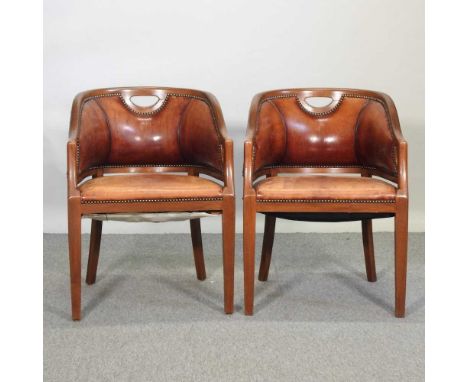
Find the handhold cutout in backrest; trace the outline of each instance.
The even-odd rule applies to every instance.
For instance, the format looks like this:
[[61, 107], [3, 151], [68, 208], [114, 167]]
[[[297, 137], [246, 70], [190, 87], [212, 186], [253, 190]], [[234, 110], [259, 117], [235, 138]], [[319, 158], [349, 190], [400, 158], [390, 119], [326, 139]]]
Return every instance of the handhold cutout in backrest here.
[[297, 94], [297, 99], [302, 109], [308, 113], [314, 115], [318, 116], [330, 113], [334, 111], [339, 105], [342, 100], [343, 93], [336, 91], [318, 90], [316, 91], [303, 91]]
[[329, 97], [310, 96], [312, 97], [309, 97], [305, 98], [305, 102], [310, 106], [314, 108], [320, 108], [325, 107], [329, 105], [333, 102], [333, 98]]
[[148, 108], [154, 106], [160, 99], [157, 95], [145, 96], [135, 95], [130, 97], [130, 101], [136, 106]]
[[158, 90], [150, 89], [126, 89], [121, 92], [121, 97], [126, 107], [131, 111], [137, 114], [148, 115], [153, 114], [157, 112], [164, 106], [167, 95], [165, 91], [157, 89]]

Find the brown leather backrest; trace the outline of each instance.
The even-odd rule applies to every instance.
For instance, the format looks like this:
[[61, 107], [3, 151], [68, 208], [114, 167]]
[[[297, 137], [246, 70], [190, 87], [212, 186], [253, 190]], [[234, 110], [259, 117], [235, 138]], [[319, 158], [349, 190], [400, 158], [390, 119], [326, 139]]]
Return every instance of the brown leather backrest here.
[[[371, 167], [392, 175], [396, 175], [396, 144], [385, 104], [378, 94], [365, 91], [330, 89], [318, 89], [296, 90], [292, 89], [264, 93], [258, 104], [256, 130], [254, 136], [254, 171], [267, 167], [285, 167], [289, 166], [306, 167], [339, 167], [356, 166]], [[331, 103], [325, 106], [315, 107], [308, 102], [313, 97], [328, 97]]]
[[[223, 161], [221, 149], [221, 137], [212, 105], [204, 93], [192, 90], [161, 88], [125, 88], [121, 89], [102, 89], [79, 94], [76, 101], [79, 114], [75, 125], [70, 127], [75, 130], [79, 150], [78, 173], [97, 167], [132, 166], [170, 166], [201, 165], [222, 172], [223, 168]], [[132, 102], [132, 97], [141, 96], [155, 96], [155, 104], [145, 107], [139, 106]]]

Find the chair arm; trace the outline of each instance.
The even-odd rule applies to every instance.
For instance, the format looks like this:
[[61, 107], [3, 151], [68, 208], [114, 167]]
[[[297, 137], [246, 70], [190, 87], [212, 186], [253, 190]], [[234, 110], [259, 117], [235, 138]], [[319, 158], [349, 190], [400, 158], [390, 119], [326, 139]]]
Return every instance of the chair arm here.
[[224, 181], [224, 187], [223, 194], [226, 195], [234, 196], [234, 170], [233, 147], [233, 142], [231, 138], [226, 137], [223, 143], [224, 153], [224, 175], [223, 173]]
[[408, 198], [408, 188], [407, 169], [408, 147], [407, 142], [402, 139], [398, 141], [398, 168], [397, 181], [398, 187], [397, 194], [401, 197]]
[[67, 143], [67, 188], [68, 198], [77, 197], [81, 196], [77, 188], [77, 143], [75, 139], [70, 139]]
[[255, 196], [255, 191], [252, 186], [253, 180], [253, 143], [251, 139], [246, 139], [244, 143], [244, 164], [243, 171], [244, 183], [243, 192], [244, 198], [250, 196]]

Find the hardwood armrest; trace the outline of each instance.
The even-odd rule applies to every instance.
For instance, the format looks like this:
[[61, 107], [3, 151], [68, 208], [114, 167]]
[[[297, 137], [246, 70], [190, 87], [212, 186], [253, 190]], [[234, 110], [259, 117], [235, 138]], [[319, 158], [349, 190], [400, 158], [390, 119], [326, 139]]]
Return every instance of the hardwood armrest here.
[[77, 143], [75, 139], [70, 139], [67, 143], [67, 184], [68, 198], [79, 196], [79, 192], [77, 189]]
[[235, 188], [234, 187], [234, 167], [233, 146], [233, 142], [231, 138], [226, 137], [223, 143], [224, 150], [224, 172], [223, 176], [224, 180], [224, 186], [223, 195], [230, 195], [234, 197]]

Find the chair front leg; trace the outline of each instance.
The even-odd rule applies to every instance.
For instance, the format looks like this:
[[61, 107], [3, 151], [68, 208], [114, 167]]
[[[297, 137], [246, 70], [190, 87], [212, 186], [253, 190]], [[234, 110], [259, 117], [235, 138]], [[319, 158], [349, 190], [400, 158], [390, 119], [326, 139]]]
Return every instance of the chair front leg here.
[[71, 292], [72, 318], [74, 320], [80, 320], [81, 316], [81, 220], [80, 203], [79, 199], [71, 199], [68, 203], [68, 231], [69, 253], [70, 272]]
[[372, 219], [365, 219], [361, 221], [362, 225], [362, 237], [364, 250], [365, 262], [367, 278], [369, 282], [375, 282], [377, 279], [376, 274], [376, 270], [374, 252], [373, 236], [372, 223]]
[[199, 280], [206, 280], [206, 273], [204, 259], [202, 240], [200, 219], [191, 219], [190, 221], [191, 241], [192, 239], [193, 252], [195, 265], [197, 278]]
[[234, 276], [235, 254], [235, 198], [225, 196], [224, 201], [224, 206], [222, 216], [223, 253], [223, 264], [224, 286], [224, 310], [226, 314], [232, 314], [234, 309]]
[[244, 272], [244, 311], [246, 315], [253, 315], [254, 293], [255, 269], [255, 241], [256, 219], [255, 198], [247, 196], [244, 198], [243, 221], [243, 250]]
[[407, 270], [407, 258], [408, 236], [408, 206], [407, 199], [397, 199], [397, 210], [395, 214], [395, 230], [394, 234], [395, 240], [395, 317], [405, 317], [406, 286]]
[[95, 283], [99, 257], [101, 240], [102, 228], [102, 221], [93, 219], [91, 225], [90, 243], [87, 269], [86, 282], [89, 286]]
[[262, 251], [260, 265], [258, 280], [261, 281], [267, 281], [268, 277], [271, 260], [272, 251], [273, 245], [274, 240], [275, 230], [276, 217], [267, 214], [265, 217], [265, 224], [263, 242], [262, 247]]

